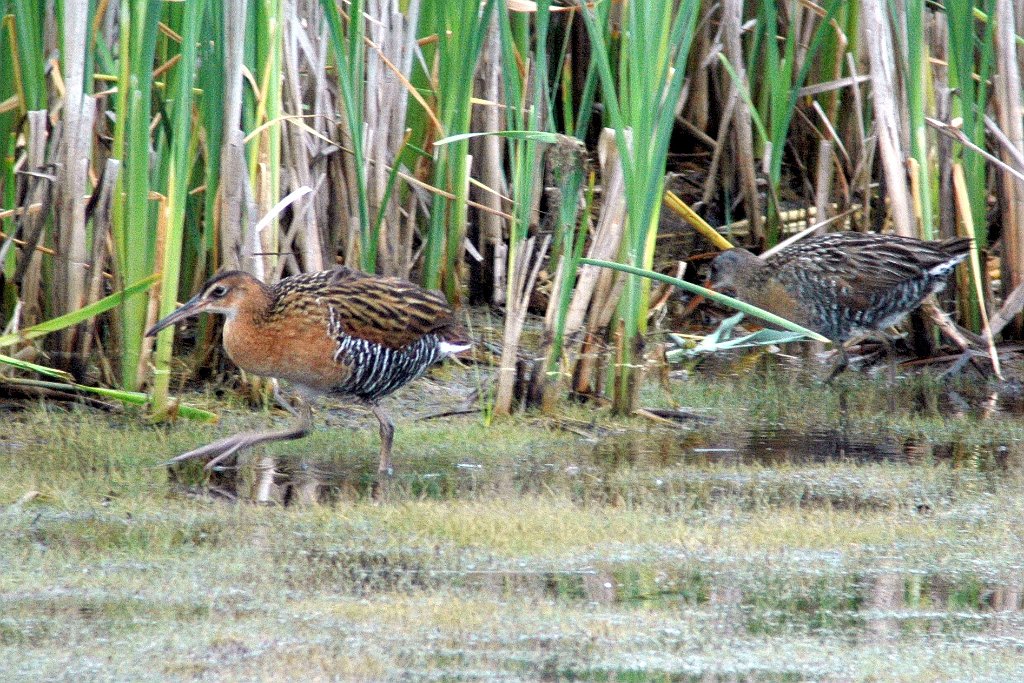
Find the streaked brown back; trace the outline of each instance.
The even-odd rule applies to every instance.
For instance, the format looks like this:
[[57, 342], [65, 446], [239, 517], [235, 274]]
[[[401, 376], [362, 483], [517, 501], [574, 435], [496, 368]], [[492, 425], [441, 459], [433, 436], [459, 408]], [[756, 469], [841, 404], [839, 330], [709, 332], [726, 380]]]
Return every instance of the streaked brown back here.
[[305, 315], [326, 325], [326, 313], [333, 308], [341, 329], [345, 334], [395, 349], [402, 348], [429, 334], [436, 334], [444, 340], [457, 343], [468, 338], [443, 295], [398, 278], [370, 275], [345, 267], [286, 278], [273, 287], [274, 300], [267, 314], [269, 320], [281, 316]]

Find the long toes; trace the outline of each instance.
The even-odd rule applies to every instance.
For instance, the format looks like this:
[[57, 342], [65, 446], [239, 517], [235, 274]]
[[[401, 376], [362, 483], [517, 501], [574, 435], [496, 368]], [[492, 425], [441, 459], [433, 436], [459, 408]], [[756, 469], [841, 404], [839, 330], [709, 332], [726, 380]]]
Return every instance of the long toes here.
[[376, 503], [380, 503], [386, 500], [389, 496], [390, 482], [390, 478], [383, 476], [378, 476], [376, 480], [372, 483], [370, 492], [371, 500]]
[[204, 467], [204, 471], [210, 471], [214, 469], [214, 467], [235, 453], [239, 449], [236, 448], [230, 449], [211, 459]]
[[165, 464], [173, 464], [193, 459], [207, 458], [211, 457], [214, 459], [206, 465], [207, 470], [213, 465], [236, 452], [245, 445], [243, 440], [234, 437], [230, 437], [206, 445], [179, 455], [167, 461]]

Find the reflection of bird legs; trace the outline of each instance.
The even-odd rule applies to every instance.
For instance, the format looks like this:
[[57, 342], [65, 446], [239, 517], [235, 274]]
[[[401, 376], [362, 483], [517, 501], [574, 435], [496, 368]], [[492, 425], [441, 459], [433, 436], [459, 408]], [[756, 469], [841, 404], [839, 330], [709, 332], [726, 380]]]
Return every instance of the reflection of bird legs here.
[[[896, 382], [896, 368], [897, 358], [895, 348], [889, 336], [883, 332], [879, 332], [875, 337], [880, 339], [885, 349], [885, 354], [889, 362], [888, 373], [888, 380], [890, 388], [894, 387]], [[838, 343], [837, 345], [840, 356], [839, 360], [829, 375], [825, 383], [827, 385], [831, 385], [838, 375], [848, 368], [850, 361], [848, 353], [844, 343]]]
[[308, 434], [312, 426], [312, 410], [308, 402], [302, 401], [299, 406], [294, 412], [298, 418], [294, 424], [284, 429], [259, 432], [245, 432], [219, 440], [207, 445], [179, 455], [164, 464], [169, 464], [197, 458], [213, 458], [205, 465], [205, 469], [210, 470], [218, 463], [241, 450], [264, 443], [302, 438]]

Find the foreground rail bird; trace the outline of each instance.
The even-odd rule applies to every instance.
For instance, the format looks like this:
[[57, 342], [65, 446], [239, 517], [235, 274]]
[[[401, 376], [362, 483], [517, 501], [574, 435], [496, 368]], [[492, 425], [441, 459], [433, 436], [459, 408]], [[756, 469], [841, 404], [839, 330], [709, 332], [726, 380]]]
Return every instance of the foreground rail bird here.
[[[149, 337], [169, 326], [206, 311], [226, 316], [222, 341], [229, 357], [245, 371], [290, 382], [305, 399], [321, 394], [356, 399], [368, 405], [380, 424], [381, 449], [378, 475], [389, 476], [392, 472], [391, 450], [394, 433], [393, 423], [378, 401], [423, 374], [433, 363], [470, 348], [470, 341], [442, 295], [397, 278], [369, 275], [343, 266], [334, 270], [295, 275], [269, 286], [247, 273], [233, 270], [213, 277], [202, 288], [201, 292], [147, 331]], [[302, 402], [294, 427], [276, 431], [242, 433], [180, 455], [172, 461], [201, 457], [213, 457], [207, 468], [243, 448], [271, 441], [295, 439], [305, 436], [312, 427], [312, 413], [307, 400]]]
[[739, 248], [724, 251], [711, 262], [711, 289], [727, 294], [786, 318], [828, 337], [839, 348], [840, 360], [830, 376], [830, 381], [847, 367], [849, 360], [844, 345], [853, 335], [883, 330], [896, 324], [919, 306], [925, 298], [944, 289], [949, 274], [969, 253], [972, 243], [969, 238], [955, 238], [936, 243], [898, 236], [867, 233], [843, 232], [830, 234], [798, 242], [765, 259]]

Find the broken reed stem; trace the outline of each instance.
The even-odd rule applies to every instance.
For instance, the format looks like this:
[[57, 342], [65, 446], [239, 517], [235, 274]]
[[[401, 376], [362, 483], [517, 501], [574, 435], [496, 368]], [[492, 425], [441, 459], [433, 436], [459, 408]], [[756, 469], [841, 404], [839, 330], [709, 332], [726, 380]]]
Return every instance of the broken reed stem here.
[[504, 328], [503, 345], [495, 395], [494, 416], [510, 415], [516, 380], [519, 344], [532, 291], [551, 240], [550, 236], [545, 236], [539, 248], [535, 249], [536, 237], [531, 237], [524, 241], [518, 250], [512, 273], [512, 282], [511, 299], [506, 302], [506, 322]]
[[[831, 204], [831, 196], [833, 172], [833, 143], [827, 139], [819, 140], [817, 164], [815, 175], [815, 221], [820, 222], [827, 220]], [[820, 234], [825, 230], [821, 229], [815, 234]]]

